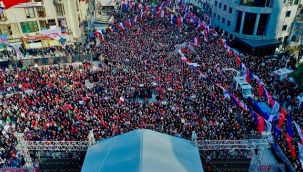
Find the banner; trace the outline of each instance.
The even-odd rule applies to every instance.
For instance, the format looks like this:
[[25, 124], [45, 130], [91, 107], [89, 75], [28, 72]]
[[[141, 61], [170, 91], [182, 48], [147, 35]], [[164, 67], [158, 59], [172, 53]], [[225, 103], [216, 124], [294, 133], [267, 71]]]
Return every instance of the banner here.
[[53, 28], [55, 29], [51, 29], [40, 31], [39, 33], [44, 36], [48, 38], [51, 38], [59, 41], [59, 43], [60, 41], [63, 47], [64, 47], [66, 43], [66, 39], [64, 38], [63, 38], [61, 30], [61, 28]]
[[25, 58], [24, 57], [21, 51], [20, 52], [21, 45], [17, 44], [12, 44], [14, 45], [8, 45], [15, 50], [17, 57], [18, 60]]
[[0, 37], [0, 43], [5, 44], [3, 45], [8, 45], [8, 35], [6, 34], [1, 34]]
[[16, 5], [13, 6], [13, 8], [20, 8], [33, 7], [37, 7], [44, 6], [44, 2], [30, 2], [26, 3], [20, 3]]

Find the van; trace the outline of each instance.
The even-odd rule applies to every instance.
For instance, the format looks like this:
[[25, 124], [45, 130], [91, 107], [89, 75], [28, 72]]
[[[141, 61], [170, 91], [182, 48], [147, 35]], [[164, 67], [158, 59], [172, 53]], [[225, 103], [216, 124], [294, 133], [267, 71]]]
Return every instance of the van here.
[[232, 87], [237, 90], [241, 92], [244, 99], [248, 99], [246, 98], [251, 97], [253, 98], [252, 87], [245, 79], [243, 76], [237, 76], [233, 78], [233, 80]]

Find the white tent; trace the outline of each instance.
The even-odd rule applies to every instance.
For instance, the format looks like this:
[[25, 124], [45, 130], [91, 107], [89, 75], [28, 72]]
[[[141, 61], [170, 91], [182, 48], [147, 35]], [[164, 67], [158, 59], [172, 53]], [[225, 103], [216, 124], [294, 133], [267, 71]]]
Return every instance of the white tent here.
[[140, 130], [137, 130], [121, 135], [108, 139], [103, 140], [88, 149], [81, 172], [203, 172], [202, 166], [198, 149], [198, 147], [191, 144], [189, 140], [187, 140], [149, 130], [144, 129]]

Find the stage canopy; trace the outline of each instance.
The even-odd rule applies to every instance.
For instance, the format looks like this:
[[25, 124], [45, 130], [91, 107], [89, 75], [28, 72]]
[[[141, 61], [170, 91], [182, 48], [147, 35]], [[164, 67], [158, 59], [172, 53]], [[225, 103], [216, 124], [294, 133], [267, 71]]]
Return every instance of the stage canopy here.
[[82, 172], [173, 172], [203, 172], [202, 166], [199, 154], [198, 148], [192, 145], [189, 140], [187, 140], [149, 130], [144, 129], [140, 130], [137, 130], [111, 138], [99, 141], [97, 144], [89, 148], [86, 155], [82, 169]]

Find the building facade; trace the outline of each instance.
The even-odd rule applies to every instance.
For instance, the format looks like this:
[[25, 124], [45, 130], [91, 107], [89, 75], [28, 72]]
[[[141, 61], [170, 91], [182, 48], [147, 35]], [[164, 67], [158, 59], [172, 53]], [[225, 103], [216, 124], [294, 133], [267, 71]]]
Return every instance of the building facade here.
[[211, 8], [212, 14], [211, 25], [218, 30], [222, 32], [225, 37], [235, 40], [237, 46], [241, 46], [244, 52], [251, 53], [255, 55], [263, 55], [272, 54], [277, 47], [282, 48], [286, 46], [292, 39], [290, 35], [293, 33], [294, 22], [297, 17], [297, 12], [300, 7], [301, 9], [300, 0], [218, 0], [206, 1], [206, 0], [199, 3], [203, 7], [210, 3], [211, 3]]
[[[8, 9], [3, 10], [0, 14], [0, 34], [7, 34], [9, 37], [9, 43], [18, 43], [22, 42], [28, 46], [27, 48], [37, 48], [45, 46], [50, 46], [45, 43], [46, 40], [39, 33], [39, 31], [46, 30], [54, 28], [60, 28], [64, 38], [66, 38], [70, 43], [74, 42], [81, 41], [85, 34], [84, 29], [84, 21], [86, 21], [87, 17], [88, 2], [79, 0], [32, 0], [32, 2], [17, 5]], [[2, 3], [1, 5], [3, 8], [4, 6]]]

